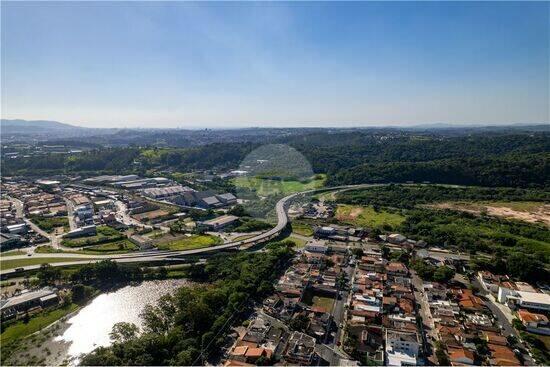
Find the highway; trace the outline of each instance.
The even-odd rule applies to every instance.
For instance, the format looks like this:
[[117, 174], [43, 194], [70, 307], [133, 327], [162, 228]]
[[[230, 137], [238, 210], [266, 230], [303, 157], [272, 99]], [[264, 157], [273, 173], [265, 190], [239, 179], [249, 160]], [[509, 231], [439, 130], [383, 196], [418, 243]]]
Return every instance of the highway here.
[[[148, 262], [166, 260], [176, 257], [195, 255], [240, 247], [248, 247], [260, 244], [276, 238], [284, 229], [287, 225], [289, 221], [287, 213], [288, 203], [293, 199], [300, 196], [322, 192], [355, 189], [383, 185], [381, 184], [361, 184], [357, 185], [349, 185], [315, 189], [291, 194], [279, 200], [276, 204], [277, 223], [275, 227], [253, 237], [243, 240], [230, 242], [220, 245], [198, 249], [177, 251], [163, 250], [164, 251], [154, 250], [135, 253], [112, 255], [85, 255], [66, 253], [56, 253], [34, 254], [30, 257], [26, 255], [19, 255], [7, 257], [3, 257], [3, 261], [20, 259], [41, 258], [67, 258], [68, 262], [59, 262], [51, 263], [52, 266], [64, 266], [77, 264], [95, 262], [107, 259], [119, 262]], [[0, 271], [0, 276], [16, 273], [16, 269], [6, 269]], [[31, 265], [27, 266], [22, 266], [23, 270], [32, 270], [38, 268], [40, 265]], [[73, 258], [88, 258], [91, 260], [69, 261]], [[52, 242], [56, 240], [56, 236], [49, 236]]]
[[[287, 204], [294, 198], [299, 196], [318, 192], [340, 190], [346, 188], [362, 187], [372, 185], [352, 185], [310, 190], [289, 195], [279, 200], [276, 204], [277, 223], [275, 227], [253, 237], [243, 240], [230, 242], [220, 245], [198, 249], [178, 251], [161, 251], [157, 250], [126, 254], [110, 255], [83, 255], [71, 253], [55, 253], [33, 254], [32, 257], [25, 255], [19, 255], [2, 258], [6, 261], [9, 260], [39, 258], [51, 259], [52, 258], [66, 258], [68, 262], [55, 262], [50, 264], [53, 266], [64, 266], [89, 263], [109, 259], [119, 262], [146, 262], [170, 260], [170, 258], [177, 257], [194, 255], [234, 248], [241, 247], [251, 246], [266, 242], [278, 236], [284, 229], [288, 223]], [[2, 269], [0, 273], [1, 276], [17, 273], [16, 269]], [[31, 270], [39, 268], [40, 265], [29, 265], [21, 267], [24, 270]], [[77, 258], [89, 258], [89, 260], [70, 260]], [[54, 242], [56, 236], [47, 236]], [[41, 231], [39, 228], [30, 223], [33, 227], [33, 229]]]

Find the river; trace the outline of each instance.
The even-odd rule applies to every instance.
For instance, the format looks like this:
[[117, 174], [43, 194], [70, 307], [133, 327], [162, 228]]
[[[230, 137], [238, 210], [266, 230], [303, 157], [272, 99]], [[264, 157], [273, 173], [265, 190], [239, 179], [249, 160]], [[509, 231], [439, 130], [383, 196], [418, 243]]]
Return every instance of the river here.
[[114, 324], [121, 322], [132, 322], [140, 328], [141, 324], [140, 314], [147, 304], [154, 304], [162, 295], [172, 293], [178, 288], [189, 284], [187, 280], [177, 279], [178, 280], [145, 281], [137, 285], [129, 285], [112, 292], [102, 293], [79, 311], [60, 324], [58, 335], [51, 337], [40, 346], [36, 346], [37, 352], [43, 349], [49, 351], [48, 355], [36, 356], [44, 359], [45, 365], [56, 365], [65, 364], [73, 365], [78, 364], [80, 355], [90, 352], [100, 346], [109, 346], [111, 342], [109, 335]]

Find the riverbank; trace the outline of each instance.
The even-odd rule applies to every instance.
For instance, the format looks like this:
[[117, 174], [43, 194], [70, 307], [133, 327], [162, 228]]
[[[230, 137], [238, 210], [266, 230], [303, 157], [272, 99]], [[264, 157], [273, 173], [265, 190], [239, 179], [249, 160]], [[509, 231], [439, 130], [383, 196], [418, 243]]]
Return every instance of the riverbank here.
[[139, 315], [146, 304], [153, 304], [163, 295], [173, 292], [182, 286], [191, 284], [186, 279], [166, 279], [164, 280], [150, 280], [124, 286], [112, 291], [101, 293], [74, 312], [70, 313], [34, 334], [19, 341], [17, 348], [7, 360], [2, 360], [2, 365], [47, 365], [52, 366], [77, 364], [82, 353], [88, 353], [99, 346], [107, 346], [111, 343], [109, 335], [113, 325], [119, 322], [134, 322], [138, 327], [142, 324]]

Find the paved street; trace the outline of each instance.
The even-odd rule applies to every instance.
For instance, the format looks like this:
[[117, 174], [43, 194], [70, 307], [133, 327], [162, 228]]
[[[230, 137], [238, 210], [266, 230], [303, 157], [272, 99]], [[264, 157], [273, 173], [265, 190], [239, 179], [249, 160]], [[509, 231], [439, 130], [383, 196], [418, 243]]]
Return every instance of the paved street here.
[[[508, 316], [503, 311], [500, 306], [496, 304], [489, 292], [485, 291], [476, 277], [471, 283], [478, 289], [480, 294], [484, 296], [487, 300], [485, 302], [486, 305], [491, 311], [498, 321], [498, 325], [501, 327], [502, 333], [505, 336], [513, 335], [515, 337], [519, 340], [521, 340], [519, 335], [516, 330], [512, 326], [510, 321], [511, 319], [511, 311]], [[532, 358], [527, 354], [522, 354], [526, 365], [536, 365]]]
[[411, 270], [412, 283], [415, 289], [414, 294], [417, 305], [419, 309], [419, 314], [422, 319], [422, 328], [421, 332], [422, 336], [425, 358], [435, 365], [437, 362], [435, 355], [435, 347], [433, 342], [438, 337], [435, 328], [435, 324], [430, 310], [428, 301], [423, 291], [423, 282], [415, 272]]
[[70, 229], [71, 231], [76, 229], [79, 227], [77, 227], [74, 215], [74, 206], [72, 201], [66, 198], [64, 198], [66, 204], [67, 210], [67, 214], [69, 222]]

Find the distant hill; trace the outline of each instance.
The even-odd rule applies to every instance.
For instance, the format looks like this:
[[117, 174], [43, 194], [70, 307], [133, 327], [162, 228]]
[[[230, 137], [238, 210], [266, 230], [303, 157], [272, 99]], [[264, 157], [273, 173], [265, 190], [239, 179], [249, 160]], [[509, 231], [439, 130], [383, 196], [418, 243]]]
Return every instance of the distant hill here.
[[75, 126], [68, 124], [55, 121], [35, 120], [30, 121], [17, 119], [16, 120], [2, 119], [0, 122], [0, 127], [2, 134], [43, 134], [65, 132], [75, 132], [79, 130], [85, 130], [85, 128]]

